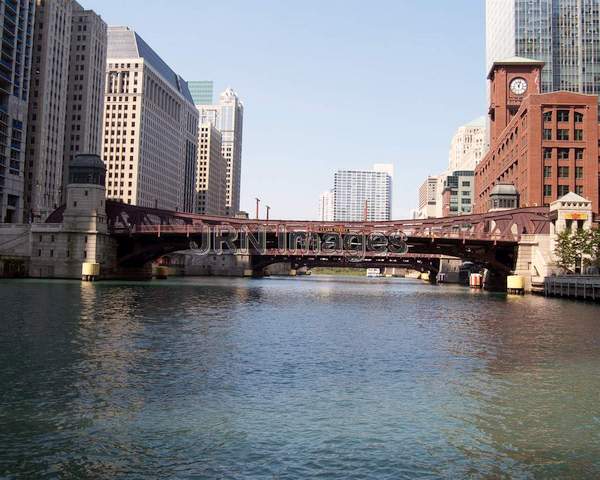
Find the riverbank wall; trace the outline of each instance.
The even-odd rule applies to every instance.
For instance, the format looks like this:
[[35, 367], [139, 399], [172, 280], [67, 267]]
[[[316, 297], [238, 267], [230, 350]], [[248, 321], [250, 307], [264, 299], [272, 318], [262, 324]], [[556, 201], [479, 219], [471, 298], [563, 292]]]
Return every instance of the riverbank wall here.
[[600, 301], [600, 275], [564, 275], [556, 276], [546, 277], [544, 281], [544, 288], [543, 292], [545, 296], [569, 298], [583, 300]]

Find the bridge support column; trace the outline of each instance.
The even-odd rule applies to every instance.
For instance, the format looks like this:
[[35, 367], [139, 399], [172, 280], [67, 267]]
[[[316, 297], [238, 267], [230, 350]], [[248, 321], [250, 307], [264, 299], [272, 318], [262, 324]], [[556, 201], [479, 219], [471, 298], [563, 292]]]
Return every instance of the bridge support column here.
[[486, 269], [484, 274], [483, 281], [483, 286], [485, 290], [496, 292], [505, 292], [507, 289], [507, 280], [508, 272], [503, 271]]

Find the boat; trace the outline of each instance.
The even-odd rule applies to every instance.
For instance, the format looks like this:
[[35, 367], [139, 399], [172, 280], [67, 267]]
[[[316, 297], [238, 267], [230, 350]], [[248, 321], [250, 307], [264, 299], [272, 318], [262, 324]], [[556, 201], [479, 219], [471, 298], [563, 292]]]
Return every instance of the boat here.
[[367, 277], [372, 278], [381, 277], [383, 276], [379, 268], [367, 268], [366, 275]]

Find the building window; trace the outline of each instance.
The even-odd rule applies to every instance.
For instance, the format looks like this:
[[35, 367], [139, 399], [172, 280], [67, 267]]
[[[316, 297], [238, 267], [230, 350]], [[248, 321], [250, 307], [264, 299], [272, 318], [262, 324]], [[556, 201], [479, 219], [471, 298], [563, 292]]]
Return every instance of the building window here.
[[559, 178], [568, 178], [569, 176], [569, 167], [565, 166], [559, 166], [558, 169], [558, 174]]
[[552, 112], [550, 111], [546, 112], [544, 112], [543, 117], [544, 121], [546, 122], [550, 122], [552, 119]]
[[543, 158], [546, 159], [551, 159], [552, 157], [552, 149], [550, 148], [544, 148], [543, 151]]
[[569, 131], [566, 129], [558, 129], [557, 132], [557, 139], [560, 140], [569, 140]]
[[568, 122], [569, 120], [569, 111], [567, 110], [558, 110], [557, 115], [557, 120], [560, 122]]
[[578, 112], [575, 112], [574, 117], [576, 123], [582, 123], [583, 121], [583, 114]]
[[546, 140], [551, 140], [552, 138], [552, 130], [550, 129], [543, 129], [543, 139]]
[[569, 193], [569, 186], [567, 185], [558, 185], [558, 194], [559, 198]]
[[550, 185], [544, 185], [544, 196], [552, 196], [552, 186]]
[[575, 129], [575, 140], [578, 141], [582, 141], [583, 139], [583, 130], [579, 129]]
[[575, 156], [576, 160], [583, 160], [584, 156], [584, 150], [582, 149], [575, 149]]
[[569, 149], [567, 148], [562, 148], [558, 149], [558, 158], [561, 160], [568, 160], [569, 158]]
[[578, 184], [575, 188], [575, 193], [578, 195], [583, 196], [584, 191], [583, 190], [583, 186], [579, 185]]
[[544, 166], [544, 178], [550, 178], [552, 175], [552, 167], [550, 166]]
[[578, 166], [575, 170], [576, 172], [576, 178], [579, 179], [583, 178], [583, 167]]

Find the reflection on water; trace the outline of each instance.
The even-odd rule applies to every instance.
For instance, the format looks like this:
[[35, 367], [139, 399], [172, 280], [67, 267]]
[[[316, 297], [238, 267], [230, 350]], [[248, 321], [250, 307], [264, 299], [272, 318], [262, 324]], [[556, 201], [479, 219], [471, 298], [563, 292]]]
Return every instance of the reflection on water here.
[[292, 279], [181, 279], [142, 283], [97, 283], [26, 281], [0, 281], [0, 478], [396, 478], [597, 478], [600, 474], [600, 306], [533, 297], [508, 297], [446, 286], [440, 288], [405, 280], [318, 278]]

